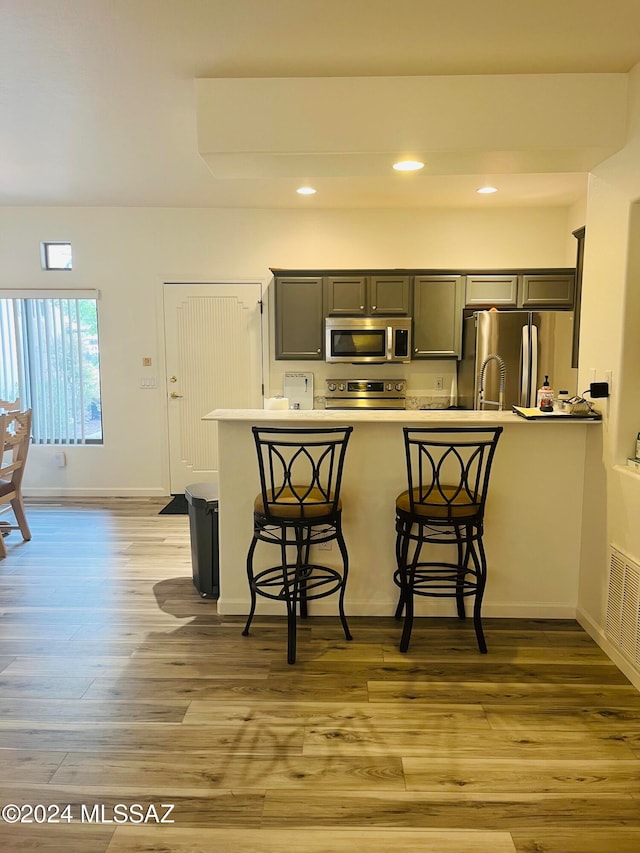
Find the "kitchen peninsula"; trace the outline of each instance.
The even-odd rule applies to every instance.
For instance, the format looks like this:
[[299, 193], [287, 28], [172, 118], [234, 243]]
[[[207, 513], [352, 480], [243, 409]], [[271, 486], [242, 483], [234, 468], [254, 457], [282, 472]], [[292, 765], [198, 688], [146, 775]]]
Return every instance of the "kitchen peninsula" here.
[[[217, 606], [221, 614], [247, 614], [250, 603], [244, 563], [253, 531], [253, 501], [260, 489], [252, 425], [301, 427], [353, 425], [354, 429], [347, 452], [342, 490], [344, 533], [351, 563], [345, 602], [346, 615], [393, 615], [398, 595], [392, 579], [395, 566], [395, 497], [407, 487], [402, 426], [504, 426], [494, 461], [485, 521], [485, 541], [488, 563], [488, 578], [482, 613], [487, 617], [575, 618], [583, 531], [582, 511], [585, 453], [588, 430], [600, 429], [599, 421], [568, 418], [529, 422], [508, 411], [345, 411], [341, 410], [277, 411], [219, 409], [207, 414], [204, 419], [217, 421], [219, 449], [220, 598]], [[421, 598], [416, 604], [417, 615], [455, 615], [455, 602]], [[310, 614], [335, 616], [335, 602], [328, 599], [311, 602]], [[255, 568], [273, 565], [273, 555], [267, 547], [256, 550]], [[275, 602], [260, 600], [257, 613], [284, 615], [284, 609]], [[338, 566], [336, 550], [324, 550], [314, 555], [315, 562]]]

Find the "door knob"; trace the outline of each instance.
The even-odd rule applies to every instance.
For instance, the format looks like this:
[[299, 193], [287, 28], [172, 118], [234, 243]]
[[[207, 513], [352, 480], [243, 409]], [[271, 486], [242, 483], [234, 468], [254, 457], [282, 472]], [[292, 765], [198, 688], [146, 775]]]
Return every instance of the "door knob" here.
[[173, 398], [181, 398], [184, 396], [179, 394], [178, 394], [175, 392], [171, 392], [170, 397]]
[[172, 384], [173, 383], [177, 382], [177, 377], [174, 375], [172, 375], [169, 380]]

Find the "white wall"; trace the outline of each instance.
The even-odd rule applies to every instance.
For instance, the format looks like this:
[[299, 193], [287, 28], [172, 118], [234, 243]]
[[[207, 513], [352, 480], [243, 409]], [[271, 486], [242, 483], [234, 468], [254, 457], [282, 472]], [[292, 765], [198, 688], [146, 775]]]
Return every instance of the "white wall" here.
[[[163, 280], [201, 281], [251, 278], [271, 282], [269, 267], [297, 268], [348, 267], [400, 267], [469, 268], [574, 266], [575, 250], [567, 208], [471, 211], [467, 210], [381, 210], [377, 211], [88, 208], [5, 208], [0, 211], [0, 287], [59, 287], [98, 288], [101, 292], [99, 311], [105, 446], [68, 448], [66, 469], [55, 468], [52, 447], [33, 447], [25, 479], [25, 490], [32, 494], [167, 494], [169, 488], [161, 293]], [[71, 240], [74, 253], [74, 270], [65, 272], [44, 272], [40, 269], [39, 244], [41, 240]], [[286, 369], [312, 369], [308, 362], [273, 365], [274, 379]], [[139, 390], [139, 377], [157, 375], [158, 390]], [[143, 356], [153, 357], [153, 369], [141, 368]], [[430, 382], [427, 367], [423, 384]]]
[[598, 380], [604, 380], [606, 370], [613, 370], [612, 397], [602, 405], [604, 420], [601, 438], [590, 432], [583, 527], [583, 549], [579, 606], [582, 618], [603, 641], [603, 614], [606, 598], [608, 544], [612, 544], [640, 562], [640, 476], [624, 469], [624, 460], [635, 449], [635, 437], [640, 427], [640, 353], [638, 315], [640, 304], [640, 215], [638, 209], [640, 187], [640, 65], [630, 73], [630, 103], [628, 140], [624, 149], [598, 167], [590, 178], [587, 205], [580, 358], [580, 387], [588, 387], [591, 369], [596, 368]]

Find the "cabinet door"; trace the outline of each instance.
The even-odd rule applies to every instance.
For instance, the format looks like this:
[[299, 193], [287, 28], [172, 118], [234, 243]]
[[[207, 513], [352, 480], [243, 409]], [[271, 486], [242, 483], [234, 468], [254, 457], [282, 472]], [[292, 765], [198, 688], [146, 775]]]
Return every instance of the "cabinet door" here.
[[518, 275], [496, 275], [480, 274], [478, 275], [467, 275], [466, 280], [466, 305], [470, 307], [477, 306], [505, 306], [518, 307]]
[[275, 359], [310, 359], [321, 360], [323, 356], [323, 279], [314, 277], [275, 279]]
[[433, 276], [415, 277], [414, 282], [414, 325], [413, 358], [440, 357], [461, 357], [462, 316], [464, 297], [464, 276], [450, 276]]
[[574, 299], [573, 340], [572, 345], [572, 360], [571, 365], [574, 369], [578, 367], [579, 349], [579, 336], [580, 330], [582, 282], [584, 254], [585, 232], [584, 226], [572, 232], [577, 241], [577, 252], [575, 282]]
[[533, 274], [522, 276], [519, 306], [524, 308], [533, 307], [544, 307], [553, 308], [574, 307], [575, 276], [571, 274]]
[[406, 276], [384, 276], [374, 275], [369, 278], [368, 303], [369, 313], [373, 315], [410, 315], [410, 278]]
[[327, 315], [367, 315], [367, 276], [330, 276], [325, 279], [325, 296]]

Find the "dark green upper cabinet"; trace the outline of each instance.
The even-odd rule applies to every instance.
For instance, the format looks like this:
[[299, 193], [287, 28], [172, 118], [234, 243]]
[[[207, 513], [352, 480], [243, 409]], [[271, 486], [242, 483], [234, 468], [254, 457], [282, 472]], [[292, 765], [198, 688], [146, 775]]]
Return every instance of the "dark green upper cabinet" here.
[[575, 276], [571, 274], [558, 275], [554, 274], [526, 274], [521, 277], [521, 287], [519, 301], [519, 307], [527, 308], [531, 307], [536, 308], [569, 308], [574, 306]]
[[412, 359], [461, 357], [463, 308], [479, 310], [495, 307], [501, 310], [542, 310], [546, 309], [573, 310], [576, 298], [576, 276], [573, 268], [506, 268], [494, 270], [430, 269], [294, 269], [272, 268], [275, 280], [275, 359], [324, 360], [324, 317], [408, 316], [413, 318]]
[[323, 347], [323, 279], [319, 277], [275, 278], [275, 359], [289, 359], [322, 360], [324, 356]]
[[367, 288], [368, 280], [366, 276], [327, 276], [325, 280], [325, 299], [327, 315], [342, 316], [367, 315]]
[[369, 279], [369, 313], [373, 315], [409, 315], [411, 303], [410, 294], [410, 276], [372, 275]]
[[572, 232], [577, 241], [577, 254], [575, 280], [574, 309], [573, 335], [572, 350], [572, 362], [571, 367], [578, 368], [580, 323], [581, 315], [583, 262], [584, 261], [585, 228], [584, 226]]
[[401, 315], [408, 316], [410, 312], [410, 276], [376, 275], [369, 276], [326, 276], [325, 281], [325, 292], [326, 314], [330, 316], [343, 316]]
[[464, 277], [453, 275], [428, 275], [414, 278], [413, 325], [413, 358], [460, 357], [462, 341], [462, 312], [464, 301]]
[[553, 272], [533, 273], [494, 274], [466, 274], [466, 306], [482, 308], [495, 307], [499, 308], [570, 309], [574, 306], [575, 275], [571, 272]]
[[466, 306], [488, 306], [518, 307], [518, 275], [486, 274], [466, 275]]

